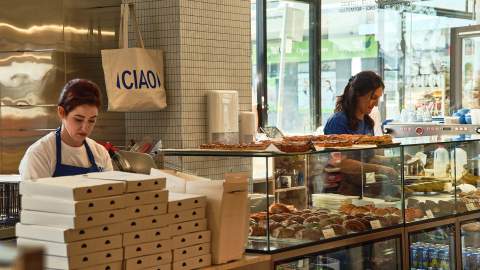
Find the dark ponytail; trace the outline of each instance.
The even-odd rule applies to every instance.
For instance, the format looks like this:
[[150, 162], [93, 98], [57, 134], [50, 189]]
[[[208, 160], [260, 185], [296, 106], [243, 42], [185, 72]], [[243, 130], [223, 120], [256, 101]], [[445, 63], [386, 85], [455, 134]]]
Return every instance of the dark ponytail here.
[[[349, 128], [353, 130], [357, 130], [360, 120], [355, 116], [357, 109], [358, 101], [358, 97], [368, 95], [372, 95], [374, 91], [380, 87], [383, 89], [385, 88], [382, 78], [373, 71], [363, 71], [350, 78], [346, 86], [342, 95], [337, 97], [335, 112], [344, 112], [346, 115], [348, 120]], [[370, 128], [374, 128], [374, 121], [369, 115], [365, 115], [364, 119], [366, 123]]]

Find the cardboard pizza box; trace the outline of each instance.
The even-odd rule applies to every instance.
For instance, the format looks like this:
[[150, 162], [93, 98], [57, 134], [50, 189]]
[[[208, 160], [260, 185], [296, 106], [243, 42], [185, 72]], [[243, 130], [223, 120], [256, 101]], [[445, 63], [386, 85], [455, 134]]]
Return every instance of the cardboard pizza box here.
[[[123, 270], [123, 261], [116, 261], [118, 262], [114, 262], [106, 264], [102, 264], [89, 267], [81, 268], [81, 270]], [[59, 269], [49, 268], [45, 268], [45, 270], [57, 270]]]
[[123, 245], [125, 246], [136, 245], [144, 243], [163, 240], [168, 239], [170, 239], [171, 235], [170, 234], [170, 230], [168, 226], [164, 226], [166, 227], [163, 227], [152, 229], [147, 230], [130, 232], [126, 233], [123, 234]]
[[197, 208], [206, 207], [206, 197], [203, 195], [188, 194], [182, 193], [178, 193], [170, 192], [168, 198], [168, 212], [176, 212]]
[[165, 189], [166, 185], [166, 181], [165, 177], [161, 177], [143, 174], [126, 172], [118, 171], [109, 171], [105, 172], [99, 172], [86, 174], [88, 178], [97, 179], [119, 181], [123, 181], [126, 185], [126, 192], [128, 193], [145, 191], [158, 190]]
[[130, 207], [134, 206], [151, 204], [166, 203], [168, 202], [168, 190], [156, 190], [154, 191], [150, 191], [133, 193], [129, 193], [124, 195], [126, 198], [126, 207]]
[[171, 215], [167, 214], [162, 214], [164, 215], [160, 215], [140, 218], [129, 220], [126, 223], [126, 231], [124, 232], [130, 232], [141, 231], [156, 228], [164, 227], [170, 225], [172, 222]]
[[125, 208], [126, 199], [127, 198], [121, 195], [81, 201], [77, 201], [58, 199], [52, 197], [40, 196], [30, 196], [26, 195], [21, 198], [22, 210], [28, 210], [75, 215], [80, 215], [105, 211]]
[[211, 254], [207, 254], [203, 255], [191, 258], [181, 261], [174, 262], [172, 265], [172, 269], [175, 270], [189, 270], [209, 266], [211, 265]]
[[169, 225], [171, 237], [175, 236], [182, 235], [194, 232], [207, 230], [207, 220], [205, 219], [200, 219], [198, 220], [188, 221], [186, 222], [174, 224]]
[[131, 270], [137, 270], [144, 269], [150, 267], [171, 263], [172, 259], [172, 255], [171, 251], [168, 251], [163, 253], [134, 258], [125, 260], [126, 269]]
[[202, 219], [206, 217], [206, 209], [204, 208], [194, 208], [196, 209], [191, 209], [177, 212], [169, 213], [170, 216], [171, 214], [172, 223], [179, 223], [189, 221], [191, 220]]
[[185, 260], [189, 258], [196, 257], [203, 255], [210, 254], [210, 243], [203, 243], [201, 244], [173, 250], [173, 261], [175, 262]]
[[89, 267], [97, 265], [106, 264], [121, 261], [123, 256], [123, 249], [119, 248], [121, 249], [116, 249], [81, 255], [68, 257], [57, 256], [47, 255], [44, 256], [45, 264], [45, 268], [62, 269], [76, 269]]
[[126, 226], [126, 222], [122, 222], [118, 223], [104, 225], [81, 229], [75, 229], [61, 228], [37, 225], [30, 225], [19, 223], [17, 223], [15, 231], [17, 237], [48, 241], [63, 243], [69, 243], [88, 239], [92, 239], [124, 233]]
[[41, 246], [44, 250], [44, 254], [48, 255], [61, 256], [72, 256], [91, 253], [108, 250], [122, 248], [122, 234], [117, 234], [119, 235], [114, 235], [105, 237], [79, 241], [70, 243], [60, 243], [41, 240], [37, 240], [24, 238], [17, 238], [17, 246]]
[[153, 267], [151, 267], [143, 269], [144, 270], [170, 270], [172, 269], [172, 265], [170, 264], [163, 264], [165, 265], [160, 265]]
[[130, 219], [134, 219], [143, 217], [159, 215], [168, 213], [167, 212], [167, 203], [159, 203], [155, 204], [141, 205], [129, 207], [126, 210], [126, 216]]
[[157, 254], [165, 252], [171, 251], [172, 247], [172, 244], [171, 239], [164, 239], [166, 240], [162, 240], [153, 242], [139, 244], [135, 245], [127, 246], [124, 247], [124, 258], [127, 259], [144, 256], [149, 255]]
[[201, 232], [196, 232], [184, 235], [176, 236], [172, 238], [172, 241], [173, 249], [177, 249], [200, 244], [205, 243], [209, 243], [211, 240], [211, 235], [210, 231], [199, 231]]
[[75, 229], [86, 228], [107, 224], [118, 223], [126, 220], [125, 209], [118, 209], [109, 211], [89, 214], [79, 216], [45, 212], [25, 210], [21, 210], [21, 222], [24, 224], [29, 224]]
[[125, 183], [123, 182], [107, 180], [89, 179], [84, 175], [78, 175], [74, 176], [70, 176], [50, 178], [43, 178], [34, 180], [24, 181], [20, 182], [20, 194], [26, 196], [43, 196], [67, 200], [78, 201], [98, 198], [119, 195], [125, 193]]

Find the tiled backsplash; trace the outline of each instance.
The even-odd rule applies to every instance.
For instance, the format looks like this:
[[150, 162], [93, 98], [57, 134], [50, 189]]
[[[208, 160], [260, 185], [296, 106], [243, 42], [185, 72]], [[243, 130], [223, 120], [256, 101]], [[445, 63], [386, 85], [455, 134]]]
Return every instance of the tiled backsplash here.
[[[251, 111], [251, 68], [250, 1], [246, 0], [221, 1], [215, 0], [133, 0], [139, 23], [146, 47], [150, 49], [160, 49], [164, 51], [166, 74], [167, 108], [162, 112], [126, 113], [126, 138], [138, 140], [145, 136], [150, 136], [155, 139], [161, 139], [165, 148], [192, 148], [207, 142], [206, 96], [207, 90], [234, 90], [239, 92], [240, 111]], [[175, 167], [183, 170], [218, 179], [222, 178], [225, 171], [250, 171], [251, 160], [246, 158], [241, 159], [195, 158], [181, 158]], [[130, 44], [135, 45], [133, 32], [130, 33]]]

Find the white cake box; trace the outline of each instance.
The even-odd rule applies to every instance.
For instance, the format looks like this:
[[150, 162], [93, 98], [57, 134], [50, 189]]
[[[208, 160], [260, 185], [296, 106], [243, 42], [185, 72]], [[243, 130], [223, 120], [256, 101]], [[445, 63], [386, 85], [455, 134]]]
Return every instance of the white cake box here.
[[125, 232], [129, 232], [140, 231], [156, 228], [164, 227], [167, 226], [172, 223], [171, 215], [167, 214], [162, 214], [164, 215], [151, 216], [149, 217], [139, 218], [127, 221], [126, 228]]
[[142, 205], [134, 206], [130, 207], [126, 209], [126, 216], [130, 219], [135, 219], [137, 218], [151, 216], [165, 214], [167, 213], [167, 203], [159, 203], [157, 204]]
[[186, 234], [199, 231], [203, 231], [207, 230], [207, 220], [205, 219], [200, 219], [198, 220], [188, 221], [183, 223], [173, 224], [169, 225], [170, 230], [170, 234], [173, 236], [183, 235]]
[[21, 210], [21, 222], [24, 224], [29, 224], [76, 229], [81, 228], [87, 228], [107, 224], [117, 223], [126, 220], [125, 209], [118, 209], [105, 212], [93, 213], [79, 216], [45, 212], [25, 210]]
[[[106, 264], [97, 265], [89, 267], [83, 268], [80, 269], [83, 270], [123, 270], [123, 262], [121, 261], [116, 261], [118, 262], [114, 262]], [[59, 269], [49, 268], [45, 268], [45, 270], [57, 270]]]
[[88, 178], [105, 180], [124, 181], [126, 184], [126, 193], [166, 189], [166, 181], [165, 177], [154, 176], [142, 174], [125, 172], [119, 171], [109, 171], [105, 172], [99, 172], [86, 174]]
[[129, 259], [128, 258], [125, 262], [126, 268], [128, 270], [138, 270], [142, 269], [142, 270], [149, 267], [171, 263], [172, 259], [172, 255], [171, 251], [167, 251], [169, 252], [166, 252], [154, 255], [151, 255]]
[[181, 193], [176, 193], [170, 192], [168, 198], [168, 212], [177, 212], [181, 211], [195, 208], [206, 207], [206, 197], [202, 195], [189, 194]]
[[209, 243], [211, 240], [211, 235], [210, 231], [201, 231], [179, 236], [176, 236], [172, 238], [173, 249], [177, 249], [200, 244], [205, 243]]
[[196, 257], [207, 254], [210, 254], [210, 243], [205, 243], [197, 245], [173, 250], [173, 262], [185, 260], [189, 258]]
[[161, 265], [149, 268], [141, 269], [144, 270], [170, 270], [172, 269], [172, 265], [170, 264], [163, 264], [165, 265]]
[[168, 202], [168, 190], [156, 190], [154, 191], [150, 191], [134, 193], [129, 193], [124, 195], [126, 198], [126, 207], [130, 207], [134, 206], [152, 204], [164, 203]]
[[20, 194], [30, 196], [43, 196], [67, 200], [78, 201], [98, 198], [119, 195], [124, 193], [125, 189], [125, 182], [105, 180], [90, 179], [83, 175], [78, 175], [76, 176], [70, 176], [50, 178], [45, 178], [26, 181], [22, 181], [20, 184]]
[[80, 241], [69, 243], [60, 243], [41, 240], [28, 239], [24, 238], [17, 238], [17, 246], [42, 246], [44, 249], [44, 254], [48, 255], [61, 256], [71, 256], [91, 253], [108, 250], [120, 248], [122, 247], [122, 235], [118, 235], [108, 236], [106, 237]]
[[125, 229], [125, 223], [118, 223], [99, 226], [81, 229], [70, 229], [36, 225], [27, 225], [17, 222], [15, 231], [17, 237], [49, 241], [63, 243], [68, 243], [90, 239], [99, 238], [112, 235], [121, 234]]
[[208, 266], [211, 265], [211, 254], [205, 254], [207, 255], [203, 255], [191, 258], [181, 261], [174, 262], [172, 265], [172, 269], [175, 270], [188, 270], [195, 269]]
[[44, 256], [46, 268], [61, 269], [75, 269], [93, 266], [101, 264], [107, 264], [115, 262], [121, 261], [123, 256], [123, 249], [119, 248], [121, 249], [117, 249], [99, 252], [68, 257], [54, 256], [48, 255]]
[[171, 239], [164, 239], [166, 240], [161, 240], [159, 241], [139, 244], [135, 245], [127, 246], [124, 247], [124, 258], [127, 259], [149, 255], [157, 254], [165, 252], [169, 252], [172, 248], [172, 244]]
[[204, 181], [209, 179], [201, 177], [180, 172], [173, 170], [163, 170], [152, 168], [149, 174], [153, 176], [166, 177], [166, 186], [168, 190], [172, 192], [185, 193], [186, 191], [186, 184], [190, 181]]
[[196, 209], [191, 209], [178, 212], [170, 213], [168, 214], [171, 215], [172, 223], [179, 223], [198, 219], [202, 219], [206, 217], [206, 213], [205, 208], [194, 208]]
[[102, 198], [81, 201], [77, 201], [58, 199], [52, 197], [38, 196], [22, 196], [21, 200], [22, 202], [22, 210], [31, 210], [64, 214], [79, 215], [99, 212], [112, 210], [125, 208], [126, 197], [120, 195], [118, 196], [114, 196]]
[[124, 246], [135, 245], [150, 242], [163, 240], [168, 239], [171, 237], [169, 227], [167, 226], [165, 227], [164, 227], [152, 229], [142, 231], [138, 231], [126, 233], [123, 234], [123, 244]]

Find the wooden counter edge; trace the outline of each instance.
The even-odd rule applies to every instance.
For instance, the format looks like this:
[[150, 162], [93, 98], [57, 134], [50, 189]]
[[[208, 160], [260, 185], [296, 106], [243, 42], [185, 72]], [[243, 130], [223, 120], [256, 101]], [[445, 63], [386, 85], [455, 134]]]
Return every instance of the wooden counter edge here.
[[268, 262], [272, 259], [270, 255], [258, 254], [245, 254], [241, 259], [227, 263], [223, 264], [216, 265], [212, 265], [204, 268], [200, 268], [200, 270], [227, 270], [241, 268], [248, 266], [253, 266], [253, 264]]

